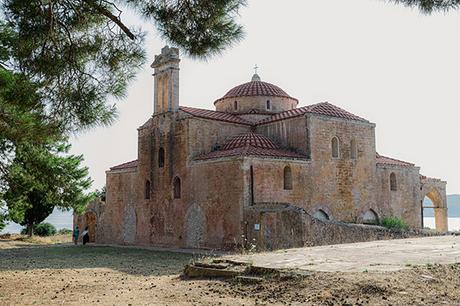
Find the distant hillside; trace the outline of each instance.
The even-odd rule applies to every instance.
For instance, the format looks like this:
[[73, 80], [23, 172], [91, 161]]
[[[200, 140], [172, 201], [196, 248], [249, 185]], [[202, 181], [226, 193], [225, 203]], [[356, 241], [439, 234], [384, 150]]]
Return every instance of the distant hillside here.
[[[448, 213], [448, 217], [460, 217], [460, 194], [457, 194], [453, 195], [447, 195]], [[425, 209], [424, 213], [424, 217], [434, 217], [433, 213], [434, 213], [432, 209]], [[424, 204], [427, 205], [433, 205], [430, 203], [432, 202], [427, 199], [426, 198]]]

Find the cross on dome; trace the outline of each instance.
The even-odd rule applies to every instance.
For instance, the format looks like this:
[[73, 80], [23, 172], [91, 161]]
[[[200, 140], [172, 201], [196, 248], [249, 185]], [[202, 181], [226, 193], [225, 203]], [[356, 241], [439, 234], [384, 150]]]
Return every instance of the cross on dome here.
[[251, 81], [261, 81], [261, 79], [259, 75], [257, 73], [257, 69], [260, 68], [256, 65], [258, 64], [256, 64], [253, 69], [254, 69], [255, 72], [253, 76], [252, 77]]

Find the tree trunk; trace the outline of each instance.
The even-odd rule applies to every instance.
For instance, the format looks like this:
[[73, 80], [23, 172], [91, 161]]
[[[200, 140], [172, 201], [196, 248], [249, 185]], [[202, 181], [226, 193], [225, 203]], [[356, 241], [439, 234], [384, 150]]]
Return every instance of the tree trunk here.
[[34, 236], [33, 235], [33, 224], [29, 224], [28, 226], [27, 224], [27, 235], [30, 237]]

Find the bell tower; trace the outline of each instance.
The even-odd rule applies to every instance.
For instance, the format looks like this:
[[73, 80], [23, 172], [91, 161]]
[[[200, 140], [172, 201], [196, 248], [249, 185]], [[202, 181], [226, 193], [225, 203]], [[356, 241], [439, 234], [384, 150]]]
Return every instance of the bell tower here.
[[179, 107], [179, 63], [180, 61], [178, 48], [170, 48], [168, 45], [161, 49], [161, 55], [156, 55], [154, 61], [151, 65], [151, 68], [154, 68], [154, 114], [166, 112], [176, 112]]

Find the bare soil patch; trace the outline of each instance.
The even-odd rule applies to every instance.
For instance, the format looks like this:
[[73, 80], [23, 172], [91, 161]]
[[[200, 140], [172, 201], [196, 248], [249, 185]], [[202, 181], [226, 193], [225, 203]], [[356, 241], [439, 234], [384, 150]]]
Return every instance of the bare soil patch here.
[[29, 244], [25, 242], [0, 240], [0, 305], [460, 305], [460, 265], [426, 265], [393, 272], [364, 272], [342, 273], [314, 272], [303, 275], [287, 274], [274, 277], [267, 276], [262, 282], [251, 283], [234, 280], [184, 279], [181, 275], [184, 266], [196, 257], [190, 254], [146, 250], [140, 249], [91, 246], [57, 246]]

